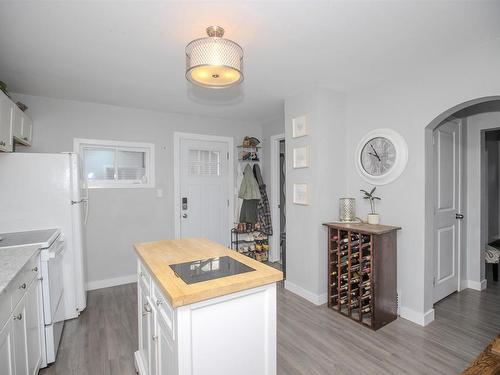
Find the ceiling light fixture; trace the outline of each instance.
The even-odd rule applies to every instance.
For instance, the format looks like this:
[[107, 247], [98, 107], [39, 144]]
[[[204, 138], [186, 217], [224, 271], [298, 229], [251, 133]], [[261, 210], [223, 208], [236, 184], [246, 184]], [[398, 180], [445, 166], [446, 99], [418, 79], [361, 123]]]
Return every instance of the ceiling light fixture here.
[[225, 88], [237, 85], [243, 81], [243, 49], [236, 43], [230, 40], [223, 38], [224, 33], [224, 29], [218, 26], [211, 26], [206, 29], [208, 37], [197, 39], [192, 41], [187, 45], [185, 50], [186, 56], [186, 78], [192, 83], [203, 87], [214, 88]]

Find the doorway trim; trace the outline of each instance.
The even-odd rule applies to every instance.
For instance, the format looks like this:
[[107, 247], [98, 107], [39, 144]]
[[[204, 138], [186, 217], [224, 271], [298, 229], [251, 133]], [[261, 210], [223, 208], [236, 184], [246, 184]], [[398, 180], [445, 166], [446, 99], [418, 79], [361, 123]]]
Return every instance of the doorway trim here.
[[270, 136], [270, 162], [271, 184], [271, 215], [273, 226], [273, 235], [271, 241], [270, 261], [275, 262], [279, 260], [280, 238], [280, 219], [278, 203], [279, 201], [279, 188], [280, 182], [279, 169], [280, 157], [279, 159], [280, 145], [280, 141], [285, 140], [285, 133]]
[[228, 137], [190, 133], [178, 132], [174, 132], [173, 159], [173, 166], [174, 192], [173, 196], [174, 210], [174, 235], [175, 239], [179, 239], [181, 235], [180, 222], [180, 160], [180, 142], [185, 139], [203, 141], [214, 141], [227, 143], [228, 147], [228, 182], [228, 195], [227, 199], [229, 200], [227, 229], [228, 241], [230, 238], [230, 231], [233, 227], [234, 223], [234, 139], [232, 137]]
[[[433, 235], [434, 221], [434, 171], [433, 148], [432, 140], [433, 138], [433, 131], [439, 126], [441, 122], [455, 113], [466, 108], [477, 104], [500, 100], [500, 96], [488, 96], [474, 99], [464, 102], [446, 110], [433, 119], [425, 128], [425, 213], [424, 246], [425, 252], [424, 297], [424, 308], [429, 309], [425, 314], [424, 321], [424, 326], [434, 320], [433, 297], [434, 255]], [[472, 244], [470, 238], [465, 238], [462, 250], [468, 254], [471, 251], [475, 251], [480, 247], [480, 243], [476, 243]], [[467, 208], [468, 203], [463, 206], [465, 211], [464, 235], [468, 237], [471, 224], [467, 217], [472, 213]], [[459, 290], [467, 288], [482, 289], [483, 285], [471, 285], [468, 280], [462, 280], [458, 282], [466, 281], [466, 284], [461, 284]], [[463, 199], [469, 200], [470, 193], [465, 186]], [[466, 134], [465, 139], [471, 135], [466, 125], [463, 130]], [[470, 248], [474, 245], [474, 249]]]

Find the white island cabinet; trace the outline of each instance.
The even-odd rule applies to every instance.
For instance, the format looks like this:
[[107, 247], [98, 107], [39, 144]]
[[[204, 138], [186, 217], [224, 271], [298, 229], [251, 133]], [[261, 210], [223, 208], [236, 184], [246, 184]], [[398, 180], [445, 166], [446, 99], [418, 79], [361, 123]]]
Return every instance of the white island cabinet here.
[[[136, 367], [140, 375], [218, 375], [227, 374], [250, 375], [276, 375], [276, 282], [282, 279], [282, 273], [210, 241], [201, 239], [166, 241], [136, 245], [139, 256], [138, 269], [138, 285], [139, 345], [135, 357]], [[191, 284], [187, 284], [171, 270], [170, 264], [174, 264], [224, 256], [230, 256], [254, 269], [249, 272]]]

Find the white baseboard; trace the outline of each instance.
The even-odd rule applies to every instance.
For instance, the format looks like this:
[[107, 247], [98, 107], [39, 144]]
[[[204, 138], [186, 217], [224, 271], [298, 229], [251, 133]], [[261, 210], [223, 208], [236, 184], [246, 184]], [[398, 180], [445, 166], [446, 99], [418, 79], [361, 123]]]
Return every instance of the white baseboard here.
[[110, 287], [120, 285], [136, 282], [137, 280], [137, 274], [131, 274], [133, 275], [129, 275], [120, 277], [101, 280], [95, 281], [87, 282], [86, 287], [88, 291]]
[[400, 317], [413, 322], [422, 326], [425, 326], [434, 321], [435, 316], [434, 315], [434, 309], [430, 309], [425, 313], [421, 313], [409, 308], [400, 305]]
[[487, 281], [488, 280], [484, 279], [480, 282], [479, 282], [472, 280], [467, 280], [464, 282], [467, 288], [480, 291], [485, 290], [487, 286]]
[[316, 294], [309, 291], [285, 279], [285, 288], [293, 293], [298, 295], [316, 305], [321, 305], [327, 302], [327, 293], [321, 294]]

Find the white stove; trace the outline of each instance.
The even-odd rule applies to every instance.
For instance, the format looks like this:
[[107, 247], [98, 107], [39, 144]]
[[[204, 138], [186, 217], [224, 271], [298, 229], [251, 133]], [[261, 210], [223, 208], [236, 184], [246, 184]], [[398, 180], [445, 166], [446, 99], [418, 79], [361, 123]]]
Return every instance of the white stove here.
[[37, 230], [20, 232], [4, 233], [0, 234], [0, 248], [13, 247], [21, 247], [33, 245], [38, 245], [42, 248], [48, 248], [60, 234], [60, 229], [47, 229], [45, 230]]

